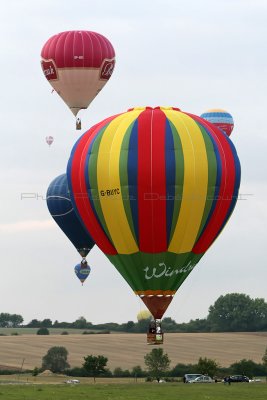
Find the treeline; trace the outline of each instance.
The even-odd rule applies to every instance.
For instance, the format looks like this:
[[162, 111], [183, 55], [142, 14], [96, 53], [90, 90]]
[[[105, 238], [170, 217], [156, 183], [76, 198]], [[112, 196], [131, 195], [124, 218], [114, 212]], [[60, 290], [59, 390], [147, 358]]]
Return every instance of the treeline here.
[[[213, 377], [221, 377], [232, 375], [245, 375], [251, 378], [255, 377], [266, 376], [266, 363], [255, 363], [254, 361], [245, 359], [236, 362], [227, 367], [221, 367], [213, 360], [200, 357], [197, 364], [189, 364], [177, 363], [175, 366], [164, 373], [164, 378], [171, 381], [179, 378], [181, 379], [186, 373], [198, 373], [207, 374]], [[125, 377], [142, 378], [147, 378], [149, 381], [150, 372], [138, 365], [130, 369], [124, 369], [120, 367], [117, 367], [112, 371], [106, 367], [98, 376], [105, 377], [117, 377], [121, 378]], [[92, 377], [96, 374], [87, 370], [83, 365], [82, 367], [66, 368], [62, 371], [53, 371], [56, 372], [64, 372], [65, 375], [73, 377]], [[8, 370], [0, 369], [0, 375], [8, 375], [18, 373], [31, 373], [35, 376], [44, 371], [47, 368], [44, 366], [40, 368], [35, 367], [33, 370], [26, 369], [28, 370], [14, 369]]]
[[168, 354], [164, 352], [162, 348], [155, 348], [144, 356], [145, 371], [139, 364], [130, 370], [117, 367], [111, 372], [107, 367], [108, 358], [103, 355], [88, 355], [84, 358], [84, 362], [81, 367], [71, 368], [67, 360], [68, 350], [63, 347], [51, 347], [42, 360], [42, 370], [48, 369], [54, 372], [63, 372], [67, 375], [71, 376], [88, 377], [94, 377], [94, 381], [97, 376], [114, 377], [145, 377], [149, 380], [157, 379], [159, 381], [163, 377], [172, 380], [177, 380], [177, 378], [182, 377], [187, 373], [197, 373], [207, 375], [216, 380], [229, 375], [247, 375], [250, 379], [256, 376], [266, 376], [267, 368], [267, 347], [262, 358], [262, 363], [256, 363], [251, 360], [243, 359], [230, 365], [228, 368], [222, 368], [216, 360], [201, 356], [196, 364], [184, 364], [180, 363], [176, 364], [174, 368], [170, 368], [171, 360]]
[[[179, 363], [164, 373], [164, 377], [171, 379], [181, 377], [188, 373], [197, 373], [208, 374], [214, 377], [222, 377], [232, 375], [245, 375], [251, 378], [258, 376], [266, 376], [266, 366], [262, 363], [255, 363], [254, 361], [245, 359], [239, 361], [232, 364], [228, 367], [220, 367], [215, 361], [204, 358], [200, 358], [197, 364], [187, 364]], [[146, 378], [150, 376], [149, 372], [140, 366], [136, 366], [131, 369], [122, 369], [121, 367], [117, 367], [112, 371], [108, 369], [100, 376], [107, 377], [127, 377]], [[65, 375], [76, 377], [89, 377], [94, 375], [89, 373], [82, 367], [77, 367], [64, 370]], [[203, 369], [203, 360], [212, 365], [210, 366], [210, 371], [207, 364], [207, 369]]]
[[[252, 299], [248, 295], [236, 293], [232, 293], [224, 296], [220, 296], [209, 308], [209, 312], [207, 317], [202, 319], [191, 320], [187, 323], [178, 323], [173, 319], [168, 317], [162, 320], [162, 327], [164, 332], [240, 332], [267, 331], [267, 304], [263, 298]], [[73, 322], [62, 322], [56, 321], [52, 322], [52, 320], [47, 318], [43, 320], [34, 319], [25, 325], [22, 325], [23, 321], [22, 316], [14, 314], [2, 313], [0, 316], [0, 327], [17, 327], [22, 326], [26, 327], [39, 328], [81, 329], [88, 330], [139, 333], [147, 332], [148, 320], [141, 320], [137, 322], [131, 321], [120, 324], [114, 322], [99, 324], [94, 324], [81, 317]]]

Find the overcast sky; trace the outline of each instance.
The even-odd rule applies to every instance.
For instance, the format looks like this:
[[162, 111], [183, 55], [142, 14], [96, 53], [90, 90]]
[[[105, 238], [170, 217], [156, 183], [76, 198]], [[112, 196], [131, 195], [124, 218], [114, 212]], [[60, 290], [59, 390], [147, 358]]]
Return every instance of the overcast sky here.
[[[19, 313], [27, 323], [33, 318], [72, 321], [81, 316], [94, 323], [136, 320], [136, 314], [144, 307], [108, 260], [95, 246], [87, 259], [93, 270], [82, 288], [72, 269], [80, 260], [80, 256], [49, 215], [44, 198], [49, 184], [55, 177], [65, 171], [70, 152], [80, 133], [76, 131], [74, 117], [63, 101], [54, 93], [43, 75], [40, 65], [40, 50], [48, 38], [61, 31], [81, 29], [99, 32], [106, 36], [114, 46], [117, 62], [113, 76], [88, 110], [80, 113], [83, 123], [83, 131], [104, 118], [136, 106], [174, 106], [198, 115], [210, 108], [224, 108], [234, 116], [235, 127], [231, 137], [239, 154], [242, 170], [240, 197], [235, 210], [225, 229], [178, 291], [165, 315], [181, 322], [207, 316], [209, 307], [220, 295], [236, 292], [267, 299], [266, 229], [267, 219], [266, 151], [267, 147], [266, 119], [267, 67], [267, 0], [136, 0], [132, 2], [125, 0], [77, 0], [70, 2], [55, 0], [12, 0], [2, 2], [0, 18], [1, 118], [0, 177], [1, 184], [0, 211], [0, 258], [0, 312]], [[44, 141], [47, 135], [53, 135], [55, 140], [50, 149]], [[31, 193], [31, 199], [25, 199], [24, 193]]]

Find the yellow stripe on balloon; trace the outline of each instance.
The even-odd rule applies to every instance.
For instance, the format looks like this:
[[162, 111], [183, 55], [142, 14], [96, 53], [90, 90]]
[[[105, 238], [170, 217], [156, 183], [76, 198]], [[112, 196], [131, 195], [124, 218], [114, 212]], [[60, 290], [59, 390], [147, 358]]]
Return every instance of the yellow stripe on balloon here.
[[138, 251], [138, 247], [132, 234], [128, 220], [125, 211], [122, 196], [119, 165], [121, 148], [123, 139], [127, 130], [132, 123], [139, 115], [143, 110], [134, 111], [123, 114], [112, 121], [104, 132], [99, 148], [97, 166], [97, 179], [101, 206], [106, 225], [113, 243], [118, 253], [123, 254], [130, 254]]
[[205, 144], [201, 131], [195, 121], [190, 117], [185, 114], [174, 111], [165, 111], [167, 117], [175, 126], [180, 138], [184, 157], [184, 181], [181, 206], [177, 222], [168, 250], [175, 253], [183, 253], [190, 252], [195, 244], [205, 207], [208, 183], [208, 163]]

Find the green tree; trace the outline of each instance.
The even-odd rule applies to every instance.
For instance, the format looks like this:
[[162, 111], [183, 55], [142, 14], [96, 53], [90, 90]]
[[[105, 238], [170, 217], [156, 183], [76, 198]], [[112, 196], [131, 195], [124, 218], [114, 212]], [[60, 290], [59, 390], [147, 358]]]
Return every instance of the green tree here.
[[11, 314], [10, 317], [10, 322], [12, 327], [17, 327], [23, 323], [23, 321], [24, 321], [22, 316], [17, 314]]
[[146, 354], [144, 357], [145, 364], [151, 377], [157, 379], [158, 383], [164, 374], [169, 370], [170, 363], [170, 360], [167, 353], [164, 354], [162, 348], [153, 348], [151, 352]]
[[23, 321], [23, 319], [21, 315], [5, 313], [0, 313], [0, 327], [18, 327]]
[[167, 317], [162, 320], [162, 327], [164, 332], [174, 332], [178, 331], [178, 324], [172, 318], [168, 317]]
[[29, 327], [36, 328], [41, 326], [41, 321], [37, 320], [38, 319], [34, 319], [30, 321], [27, 325]]
[[88, 357], [84, 357], [85, 362], [83, 363], [83, 367], [87, 372], [89, 376], [93, 376], [94, 380], [94, 382], [96, 381], [96, 377], [107, 372], [106, 366], [107, 364], [108, 358], [107, 358], [102, 355], [95, 356], [91, 355], [86, 356]]
[[195, 320], [191, 320], [187, 323], [179, 324], [178, 327], [181, 331], [188, 332], [209, 332], [210, 330], [210, 325], [207, 319], [197, 319]]
[[143, 333], [147, 332], [149, 324], [151, 320], [151, 318], [147, 318], [149, 319], [142, 319], [138, 321], [135, 325], [135, 332], [142, 333]]
[[87, 327], [87, 322], [85, 318], [81, 316], [82, 317], [80, 317], [74, 322], [73, 323], [73, 327], [79, 329], [86, 329]]
[[267, 303], [264, 302], [264, 299], [251, 299], [248, 295], [236, 293], [232, 293], [224, 296], [220, 296], [209, 309], [209, 314], [207, 319], [212, 331], [250, 331], [261, 330], [267, 328]]
[[121, 367], [117, 367], [114, 369], [113, 376], [118, 377], [127, 377], [131, 376], [131, 374], [129, 370], [122, 370], [122, 368]]
[[61, 346], [56, 346], [50, 348], [45, 356], [43, 357], [42, 362], [42, 369], [48, 369], [55, 373], [58, 372], [62, 372], [70, 366], [68, 362], [67, 363], [68, 352], [66, 348]]
[[36, 377], [39, 373], [39, 371], [38, 367], [35, 367], [32, 372], [32, 376]]
[[171, 370], [168, 375], [170, 376], [177, 377], [177, 376], [180, 377], [184, 376], [185, 374], [189, 372], [192, 373], [198, 373], [197, 366], [196, 364], [187, 364], [177, 363]]
[[41, 327], [45, 327], [49, 328], [47, 327], [52, 327], [52, 323], [51, 319], [47, 319], [49, 318], [45, 319], [41, 322]]
[[130, 332], [134, 330], [135, 324], [133, 321], [128, 321], [125, 325], [125, 330], [126, 332]]
[[133, 367], [131, 372], [131, 376], [135, 377], [137, 379], [138, 377], [142, 377], [146, 376], [146, 372], [142, 370], [141, 366], [138, 365]]
[[48, 329], [44, 327], [42, 327], [38, 329], [36, 333], [38, 335], [49, 335], [50, 333]]
[[198, 372], [204, 375], [208, 375], [212, 377], [213, 378], [216, 374], [217, 371], [219, 367], [218, 363], [214, 360], [206, 358], [206, 357], [204, 358], [200, 357], [198, 361], [197, 368], [197, 372]]
[[255, 375], [255, 372], [254, 372], [257, 368], [258, 366], [254, 361], [245, 359], [243, 359], [238, 362], [231, 364], [231, 366], [230, 367], [233, 374], [241, 375], [245, 375], [251, 378]]
[[267, 346], [264, 354], [262, 358], [263, 364], [265, 366], [266, 372], [265, 370], [266, 374], [266, 380], [267, 378]]

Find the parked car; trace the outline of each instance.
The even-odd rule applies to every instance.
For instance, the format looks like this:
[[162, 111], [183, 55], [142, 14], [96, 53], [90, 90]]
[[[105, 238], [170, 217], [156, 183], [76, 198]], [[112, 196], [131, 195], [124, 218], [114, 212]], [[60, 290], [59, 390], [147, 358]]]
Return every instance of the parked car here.
[[73, 379], [65, 381], [65, 383], [70, 384], [79, 384], [80, 382], [80, 381], [76, 379]]
[[190, 381], [195, 379], [203, 375], [201, 374], [185, 374], [183, 378], [183, 382], [185, 383], [189, 383]]
[[214, 381], [210, 376], [204, 375], [202, 375], [198, 377], [193, 380], [190, 380], [189, 383], [215, 383], [215, 379]]
[[234, 376], [230, 376], [228, 379], [228, 383], [229, 381], [232, 382], [249, 382], [249, 378], [247, 376], [243, 375], [232, 375]]

